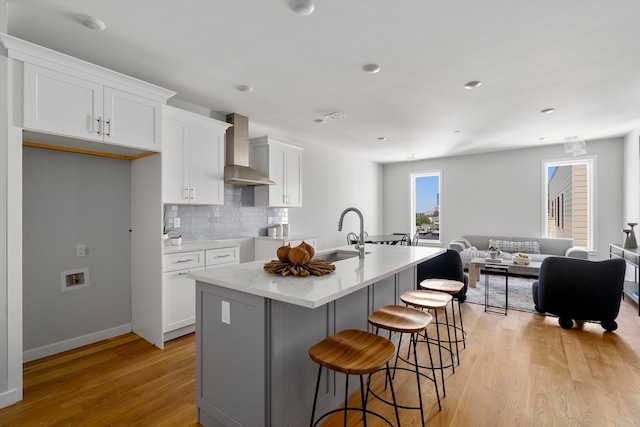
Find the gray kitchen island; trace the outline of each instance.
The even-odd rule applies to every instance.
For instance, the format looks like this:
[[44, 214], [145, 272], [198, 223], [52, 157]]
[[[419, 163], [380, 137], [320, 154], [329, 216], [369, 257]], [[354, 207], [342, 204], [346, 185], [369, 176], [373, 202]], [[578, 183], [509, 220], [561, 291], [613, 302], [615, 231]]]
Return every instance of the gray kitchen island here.
[[[333, 273], [323, 276], [295, 277], [270, 275], [263, 270], [264, 260], [192, 273], [187, 276], [196, 280], [196, 399], [199, 423], [206, 427], [229, 426], [261, 427], [266, 426], [305, 426], [309, 424], [318, 369], [308, 356], [308, 348], [330, 335], [344, 329], [368, 330], [367, 316], [382, 305], [398, 304], [401, 293], [416, 288], [416, 265], [441, 253], [444, 249], [409, 246], [367, 245], [365, 259], [360, 259], [352, 246], [319, 252], [316, 256], [333, 260], [336, 268]], [[324, 370], [318, 404], [318, 413], [341, 406], [344, 397], [345, 377]], [[350, 388], [356, 389], [358, 381], [351, 381]]]

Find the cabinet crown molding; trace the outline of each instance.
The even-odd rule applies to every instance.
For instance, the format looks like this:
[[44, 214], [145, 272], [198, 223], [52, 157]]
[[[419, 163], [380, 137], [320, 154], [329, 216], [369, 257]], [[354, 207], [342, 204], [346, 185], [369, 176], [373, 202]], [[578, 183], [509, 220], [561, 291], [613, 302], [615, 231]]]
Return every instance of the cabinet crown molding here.
[[0, 33], [0, 41], [8, 52], [8, 57], [20, 61], [59, 70], [59, 67], [64, 67], [66, 72], [80, 78], [88, 79], [97, 77], [110, 84], [113, 88], [129, 91], [142, 92], [145, 96], [158, 102], [165, 103], [167, 99], [174, 96], [176, 92], [149, 83], [117, 72], [59, 52], [35, 44], [9, 35], [4, 33]]

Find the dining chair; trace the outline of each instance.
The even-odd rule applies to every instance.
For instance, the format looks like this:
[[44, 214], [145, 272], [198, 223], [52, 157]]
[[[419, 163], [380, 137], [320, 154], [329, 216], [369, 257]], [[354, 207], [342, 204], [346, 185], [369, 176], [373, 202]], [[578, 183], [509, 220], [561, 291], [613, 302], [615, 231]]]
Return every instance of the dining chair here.
[[419, 232], [416, 232], [413, 237], [411, 242], [411, 246], [418, 246], [419, 236]]

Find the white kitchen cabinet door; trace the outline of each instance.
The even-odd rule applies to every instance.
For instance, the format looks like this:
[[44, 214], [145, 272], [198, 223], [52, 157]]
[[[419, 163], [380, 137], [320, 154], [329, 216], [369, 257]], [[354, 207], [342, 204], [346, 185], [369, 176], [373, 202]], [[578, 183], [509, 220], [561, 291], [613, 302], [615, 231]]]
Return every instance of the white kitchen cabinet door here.
[[191, 126], [190, 131], [190, 146], [189, 161], [190, 185], [192, 198], [191, 203], [195, 204], [214, 205], [224, 205], [224, 133], [220, 133], [219, 129], [215, 129], [198, 126]]
[[188, 270], [183, 270], [168, 272], [163, 274], [164, 290], [164, 333], [168, 332], [195, 324], [195, 281], [186, 277], [188, 273], [196, 271], [203, 270], [203, 268]]
[[24, 128], [49, 133], [114, 144], [150, 151], [160, 151], [160, 122], [161, 118], [160, 103], [140, 96], [105, 86], [96, 81], [88, 80], [72, 75], [31, 64], [24, 63]]
[[157, 102], [136, 95], [111, 88], [104, 87], [104, 141], [112, 143], [152, 151], [160, 151], [161, 136], [161, 104]]
[[168, 204], [180, 204], [189, 203], [189, 125], [183, 122], [165, 117], [164, 116], [162, 128], [163, 141], [162, 148], [162, 191], [163, 203]]
[[103, 102], [103, 86], [99, 84], [73, 76], [31, 64], [24, 63], [24, 129], [40, 131], [91, 140], [102, 141], [101, 124], [98, 119], [102, 120]]
[[285, 175], [286, 189], [286, 205], [289, 207], [302, 207], [302, 150], [294, 150], [288, 149], [286, 152]]
[[302, 148], [291, 143], [278, 141], [268, 136], [251, 139], [252, 147], [252, 166], [260, 172], [267, 175], [276, 184], [267, 186], [256, 186], [254, 192], [255, 206], [288, 207], [302, 207]]
[[224, 205], [224, 137], [226, 129], [231, 125], [213, 119], [169, 106], [163, 106], [162, 179], [163, 203], [167, 204]]

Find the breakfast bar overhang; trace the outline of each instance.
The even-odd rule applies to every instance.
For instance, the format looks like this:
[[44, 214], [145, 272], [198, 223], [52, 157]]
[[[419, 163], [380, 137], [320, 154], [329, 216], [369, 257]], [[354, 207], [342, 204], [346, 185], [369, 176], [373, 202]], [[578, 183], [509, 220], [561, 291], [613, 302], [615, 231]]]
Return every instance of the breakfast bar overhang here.
[[[305, 426], [309, 424], [318, 367], [308, 357], [308, 348], [326, 337], [344, 329], [368, 329], [367, 316], [378, 308], [390, 304], [398, 304], [401, 293], [416, 288], [416, 265], [444, 252], [442, 248], [378, 245], [366, 245], [365, 258], [361, 260], [351, 246], [319, 252], [315, 257], [334, 256], [335, 271], [329, 275], [301, 277], [272, 275], [262, 270], [267, 259], [213, 270], [190, 273], [188, 277], [196, 280], [196, 399], [199, 423], [206, 427], [229, 426]], [[345, 377], [323, 373], [317, 411], [337, 408], [343, 402]]]

